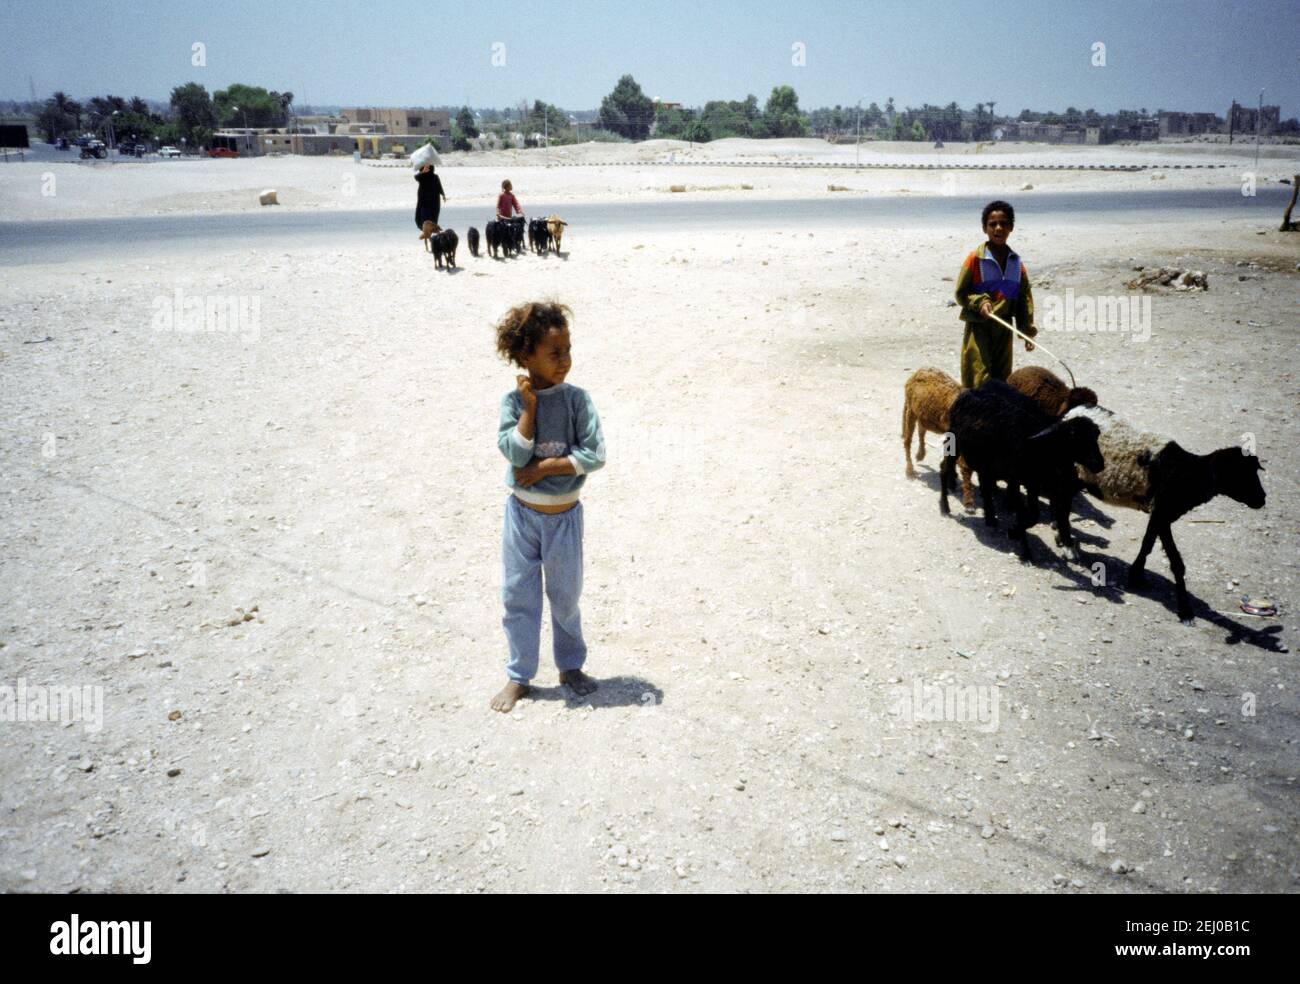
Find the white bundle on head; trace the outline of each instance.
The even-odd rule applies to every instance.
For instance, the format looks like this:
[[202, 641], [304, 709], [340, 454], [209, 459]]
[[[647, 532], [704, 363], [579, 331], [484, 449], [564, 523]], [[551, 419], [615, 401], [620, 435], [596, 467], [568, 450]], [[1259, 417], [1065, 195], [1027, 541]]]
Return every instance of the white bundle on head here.
[[411, 153], [410, 160], [414, 169], [418, 170], [427, 164], [432, 165], [436, 165], [441, 164], [440, 156], [432, 144], [427, 143]]

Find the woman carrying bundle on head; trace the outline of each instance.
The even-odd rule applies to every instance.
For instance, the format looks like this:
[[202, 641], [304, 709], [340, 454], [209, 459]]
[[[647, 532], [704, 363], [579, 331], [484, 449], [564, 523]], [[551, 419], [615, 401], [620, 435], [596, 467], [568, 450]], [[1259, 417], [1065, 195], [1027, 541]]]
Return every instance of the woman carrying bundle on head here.
[[415, 217], [416, 226], [422, 229], [421, 238], [427, 239], [430, 232], [437, 229], [441, 203], [447, 201], [440, 178], [435, 172], [432, 164], [423, 164], [414, 176], [418, 184], [417, 206]]

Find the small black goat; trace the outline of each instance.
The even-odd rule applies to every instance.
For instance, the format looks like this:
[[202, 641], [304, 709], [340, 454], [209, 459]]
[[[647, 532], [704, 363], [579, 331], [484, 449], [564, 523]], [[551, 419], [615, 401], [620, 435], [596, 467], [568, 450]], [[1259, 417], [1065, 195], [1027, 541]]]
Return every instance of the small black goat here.
[[434, 233], [429, 240], [433, 247], [433, 265], [441, 270], [445, 262], [447, 270], [454, 270], [456, 266], [456, 247], [460, 245], [460, 237], [456, 235], [456, 229], [444, 229], [440, 232]]
[[485, 234], [488, 254], [493, 258], [499, 258], [500, 251], [508, 251], [508, 236], [507, 223], [501, 220], [494, 219], [485, 224]]
[[1100, 442], [1107, 464], [1104, 473], [1095, 474], [1096, 469], [1080, 468], [1077, 473], [1084, 488], [1105, 502], [1149, 512], [1150, 516], [1138, 555], [1129, 570], [1128, 587], [1137, 587], [1144, 581], [1146, 560], [1158, 536], [1168, 557], [1176, 584], [1178, 618], [1187, 623], [1194, 617], [1185, 584], [1185, 566], [1172, 537], [1172, 525], [1186, 513], [1222, 494], [1254, 509], [1263, 508], [1266, 498], [1259, 475], [1263, 468], [1257, 457], [1234, 445], [1203, 455], [1192, 454], [1170, 439], [1136, 429], [1110, 411], [1100, 406], [1081, 406], [1069, 411], [1064, 420], [1089, 420], [1100, 428]]
[[480, 235], [476, 227], [470, 226], [467, 231], [467, 245], [472, 255], [477, 258], [480, 254], [479, 250], [480, 246]]
[[545, 219], [534, 218], [528, 222], [528, 235], [530, 248], [536, 253], [543, 254], [549, 250], [551, 242], [551, 236]]
[[525, 219], [519, 215], [506, 221], [509, 249], [508, 255], [519, 255], [525, 247]]
[[[1031, 559], [1027, 530], [1037, 519], [1037, 495], [1047, 495], [1057, 526], [1056, 543], [1069, 549], [1075, 562], [1082, 562], [1082, 555], [1070, 532], [1069, 519], [1070, 505], [1079, 486], [1075, 464], [1082, 464], [1099, 473], [1105, 466], [1098, 444], [1099, 429], [1093, 421], [1082, 419], [1054, 421], [1031, 400], [999, 380], [990, 380], [977, 389], [960, 392], [949, 414], [949, 428], [955, 439], [954, 454], [945, 455], [941, 468], [940, 512], [949, 514], [948, 497], [954, 486], [957, 456], [961, 456], [977, 476], [986, 525], [996, 526], [996, 481], [1007, 482], [1007, 502], [1017, 516], [1009, 535], [1020, 542], [1020, 556], [1025, 560]], [[1028, 505], [1020, 493], [1021, 485], [1027, 490]]]

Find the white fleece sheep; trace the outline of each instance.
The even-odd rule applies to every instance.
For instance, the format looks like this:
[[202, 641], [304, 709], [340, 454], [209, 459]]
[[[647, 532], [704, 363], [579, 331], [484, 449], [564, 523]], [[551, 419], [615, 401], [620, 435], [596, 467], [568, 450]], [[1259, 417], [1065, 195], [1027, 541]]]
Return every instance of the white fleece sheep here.
[[1099, 490], [1101, 499], [1113, 504], [1149, 512], [1152, 492], [1149, 466], [1154, 457], [1170, 443], [1170, 439], [1151, 433], [1138, 430], [1106, 408], [1096, 405], [1075, 407], [1065, 414], [1065, 418], [1084, 417], [1096, 423], [1100, 431], [1099, 446], [1105, 460], [1105, 467], [1101, 473], [1092, 473], [1080, 465], [1077, 472], [1085, 485]]

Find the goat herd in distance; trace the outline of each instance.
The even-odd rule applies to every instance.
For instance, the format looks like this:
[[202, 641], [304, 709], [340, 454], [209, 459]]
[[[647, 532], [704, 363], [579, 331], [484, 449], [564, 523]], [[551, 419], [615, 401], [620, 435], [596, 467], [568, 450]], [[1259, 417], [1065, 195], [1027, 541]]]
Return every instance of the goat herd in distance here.
[[[484, 228], [488, 255], [495, 259], [516, 256], [525, 249], [525, 234], [528, 248], [540, 256], [554, 250], [560, 256], [563, 233], [567, 223], [557, 215], [553, 214], [544, 219], [525, 220], [523, 216], [505, 220], [495, 219], [488, 222]], [[426, 220], [422, 225], [421, 240], [425, 243], [426, 251], [433, 253], [437, 269], [455, 269], [459, 237], [453, 229], [444, 230], [434, 222]], [[467, 232], [467, 240], [470, 251], [476, 258], [480, 256], [480, 236], [476, 227], [470, 227]]]

